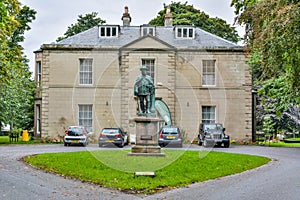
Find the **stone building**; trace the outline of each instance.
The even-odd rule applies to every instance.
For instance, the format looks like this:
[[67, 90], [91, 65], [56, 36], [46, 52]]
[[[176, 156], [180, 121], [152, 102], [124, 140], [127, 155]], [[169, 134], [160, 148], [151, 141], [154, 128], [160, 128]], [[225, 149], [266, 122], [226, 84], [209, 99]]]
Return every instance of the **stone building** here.
[[132, 135], [135, 124], [131, 121], [136, 115], [137, 102], [133, 94], [133, 88], [136, 76], [140, 74], [139, 67], [146, 64], [149, 74], [153, 77], [156, 88], [156, 97], [162, 101], [168, 106], [172, 123], [180, 127], [186, 134], [189, 140], [196, 137], [200, 123], [207, 123], [214, 122], [223, 123], [232, 139], [241, 140], [251, 135], [252, 122], [251, 117], [251, 78], [248, 65], [245, 63], [244, 48], [198, 28], [194, 26], [172, 26], [172, 14], [167, 13], [164, 26], [143, 25], [139, 26], [130, 26], [131, 18], [126, 7], [122, 19], [124, 25], [100, 25], [56, 43], [42, 45], [40, 49], [35, 52], [36, 66], [37, 96], [35, 100], [35, 135], [38, 137], [63, 135], [68, 125], [83, 125], [90, 131], [98, 133], [105, 127], [121, 127]]

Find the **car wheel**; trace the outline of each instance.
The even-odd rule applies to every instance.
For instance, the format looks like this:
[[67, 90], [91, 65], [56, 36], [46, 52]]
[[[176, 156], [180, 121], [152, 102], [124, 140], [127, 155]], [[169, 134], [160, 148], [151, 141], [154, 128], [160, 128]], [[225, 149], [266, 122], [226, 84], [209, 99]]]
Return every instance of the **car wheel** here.
[[201, 146], [203, 145], [202, 141], [198, 139], [198, 145]]
[[123, 139], [122, 142], [119, 147], [122, 148], [125, 146], [125, 141]]
[[230, 144], [229, 142], [225, 142], [224, 145], [225, 148], [229, 148]]
[[102, 147], [103, 145], [99, 143], [99, 147]]
[[205, 140], [203, 142], [203, 146], [206, 147], [212, 147], [213, 145]]
[[84, 142], [83, 145], [83, 147], [86, 147], [87, 146], [87, 142]]
[[64, 146], [68, 146], [67, 145], [64, 141]]

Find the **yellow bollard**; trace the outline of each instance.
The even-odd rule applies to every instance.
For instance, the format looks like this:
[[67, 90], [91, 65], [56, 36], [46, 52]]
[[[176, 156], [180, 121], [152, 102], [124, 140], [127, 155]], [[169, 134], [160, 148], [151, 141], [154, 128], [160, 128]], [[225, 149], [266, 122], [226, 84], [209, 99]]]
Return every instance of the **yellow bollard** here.
[[28, 130], [23, 130], [22, 137], [22, 141], [29, 141]]

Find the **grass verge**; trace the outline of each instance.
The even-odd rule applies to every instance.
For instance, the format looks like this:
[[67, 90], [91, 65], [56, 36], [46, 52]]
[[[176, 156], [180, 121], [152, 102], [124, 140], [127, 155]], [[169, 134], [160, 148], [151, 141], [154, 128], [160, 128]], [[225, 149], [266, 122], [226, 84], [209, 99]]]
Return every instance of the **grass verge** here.
[[35, 140], [31, 139], [28, 141], [22, 141], [22, 137], [20, 136], [16, 142], [14, 141], [10, 142], [9, 136], [0, 136], [0, 145], [18, 144], [46, 144], [44, 143], [51, 144], [59, 144], [63, 142], [61, 141], [54, 140], [48, 139], [41, 139]]
[[[188, 185], [193, 183], [200, 182], [241, 172], [258, 167], [269, 162], [269, 158], [247, 155], [225, 153], [211, 152], [204, 157], [199, 156], [199, 151], [187, 151], [185, 152], [173, 150], [164, 151], [167, 157], [127, 157], [127, 151], [109, 151], [103, 150], [91, 152], [86, 151], [82, 152], [62, 153], [53, 153], [43, 154], [25, 157], [24, 161], [32, 165], [47, 171], [69, 177], [74, 178], [93, 183], [106, 187], [120, 190], [124, 192], [138, 194], [138, 193], [151, 194], [160, 191]], [[169, 165], [165, 164], [159, 170], [155, 171], [155, 177], [136, 176], [132, 173], [121, 171], [103, 164], [102, 160], [96, 159], [96, 154], [104, 155], [107, 157], [112, 157], [116, 164], [124, 167], [128, 167], [132, 170], [139, 169], [138, 171], [148, 170], [146, 168], [142, 169], [141, 164], [146, 162], [145, 166], [152, 166], [159, 165], [168, 159], [172, 159]], [[182, 155], [177, 159], [173, 160], [178, 154]]]
[[300, 147], [300, 142], [298, 143], [293, 143], [277, 142], [260, 142], [259, 145], [262, 145], [272, 147]]

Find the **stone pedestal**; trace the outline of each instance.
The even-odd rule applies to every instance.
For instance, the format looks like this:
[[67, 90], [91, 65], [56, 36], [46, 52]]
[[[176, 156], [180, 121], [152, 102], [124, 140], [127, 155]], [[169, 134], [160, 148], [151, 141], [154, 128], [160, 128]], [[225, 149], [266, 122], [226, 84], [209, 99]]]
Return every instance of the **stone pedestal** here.
[[166, 154], [161, 153], [161, 149], [159, 145], [158, 144], [158, 138], [159, 124], [163, 121], [157, 117], [153, 117], [149, 116], [150, 117], [138, 117], [134, 119], [134, 120], [136, 124], [136, 145], [133, 146], [131, 151], [132, 152], [127, 155], [132, 156], [163, 156]]

